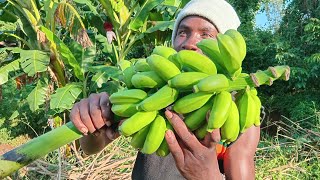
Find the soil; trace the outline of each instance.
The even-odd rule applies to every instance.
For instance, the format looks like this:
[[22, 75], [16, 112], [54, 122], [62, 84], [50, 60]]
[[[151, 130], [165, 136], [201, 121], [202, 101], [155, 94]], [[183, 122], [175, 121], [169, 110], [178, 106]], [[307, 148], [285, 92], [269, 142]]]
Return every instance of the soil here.
[[14, 147], [12, 145], [8, 144], [0, 144], [0, 155], [1, 155], [13, 149]]

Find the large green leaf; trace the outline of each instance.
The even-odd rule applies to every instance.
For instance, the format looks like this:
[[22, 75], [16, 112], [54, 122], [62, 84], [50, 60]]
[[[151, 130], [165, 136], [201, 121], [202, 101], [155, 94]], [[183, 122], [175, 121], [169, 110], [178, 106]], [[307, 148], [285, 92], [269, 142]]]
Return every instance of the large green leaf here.
[[45, 103], [47, 91], [48, 89], [47, 85], [40, 81], [39, 80], [36, 86], [28, 96], [27, 99], [27, 101], [29, 105], [31, 111], [33, 112], [39, 109], [39, 105], [40, 106]]
[[148, 29], [147, 30], [145, 33], [152, 33], [158, 31], [165, 31], [170, 29], [171, 30], [173, 29], [174, 21], [157, 21], [156, 24]]
[[121, 72], [118, 68], [111, 66], [99, 66], [89, 69], [93, 72], [97, 72], [96, 73], [93, 77], [92, 80], [100, 89], [102, 86], [102, 85], [110, 80], [110, 78], [114, 79], [118, 79]]
[[80, 4], [84, 4], [87, 5], [93, 14], [98, 15], [99, 14], [96, 10], [97, 8], [92, 4], [90, 0], [74, 0], [72, 1]]
[[30, 22], [27, 16], [28, 15], [25, 15], [22, 9], [17, 5], [16, 5], [13, 13], [18, 17], [19, 17], [18, 21], [17, 21], [19, 25], [21, 30], [25, 35], [28, 39], [29, 44], [32, 46], [31, 49], [39, 49], [39, 45], [37, 39], [37, 35], [35, 30], [36, 26], [35, 28]]
[[110, 2], [110, 0], [99, 0], [99, 1], [104, 9], [107, 15], [108, 19], [110, 19], [111, 22], [115, 29], [118, 29], [120, 27], [120, 23], [118, 17], [114, 12], [112, 6]]
[[75, 41], [74, 40], [71, 44], [70, 42], [70, 49], [72, 52], [74, 56], [81, 65], [82, 72], [86, 72], [88, 71], [88, 67], [92, 66], [93, 61], [95, 60], [96, 54], [96, 48], [95, 46], [89, 47], [84, 49], [80, 44]]
[[51, 43], [56, 45], [57, 47], [58, 52], [60, 53], [65, 63], [69, 64], [72, 68], [76, 77], [81, 80], [85, 79], [84, 78], [84, 76], [80, 66], [80, 64], [76, 59], [68, 47], [56, 36], [53, 32], [46, 28], [42, 26], [41, 25], [40, 30], [45, 33], [47, 38]]
[[19, 65], [20, 63], [20, 59], [19, 59], [17, 60], [16, 60], [0, 68], [0, 85], [1, 85], [7, 82], [8, 80], [9, 72], [18, 70], [20, 69]]
[[71, 109], [75, 101], [82, 91], [82, 87], [81, 83], [70, 83], [72, 84], [67, 84], [67, 85], [61, 88], [58, 88], [55, 93], [51, 95], [50, 108], [50, 109], [54, 110], [58, 110], [60, 112], [65, 111], [63, 110]]
[[28, 76], [32, 76], [36, 74], [38, 72], [42, 72], [46, 71], [48, 66], [50, 62], [50, 57], [48, 53], [42, 51], [36, 50], [19, 50], [20, 52], [21, 66], [24, 72], [28, 74]]
[[113, 52], [112, 48], [112, 44], [108, 43], [108, 41], [106, 37], [100, 34], [99, 34], [95, 36], [96, 41], [99, 42], [100, 42], [103, 47], [102, 52], [110, 54]]
[[149, 12], [155, 7], [163, 2], [165, 0], [146, 0], [144, 4], [142, 6], [140, 10], [136, 13], [134, 18], [131, 22], [129, 26], [130, 29], [137, 31], [138, 29], [144, 25], [148, 17]]

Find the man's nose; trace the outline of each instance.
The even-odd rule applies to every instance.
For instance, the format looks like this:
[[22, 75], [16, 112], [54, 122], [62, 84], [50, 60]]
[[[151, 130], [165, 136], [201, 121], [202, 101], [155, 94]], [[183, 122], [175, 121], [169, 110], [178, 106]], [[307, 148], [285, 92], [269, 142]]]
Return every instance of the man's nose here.
[[200, 40], [200, 39], [196, 34], [192, 34], [194, 35], [189, 36], [185, 41], [182, 46], [182, 49], [187, 50], [199, 51], [199, 49], [196, 45]]

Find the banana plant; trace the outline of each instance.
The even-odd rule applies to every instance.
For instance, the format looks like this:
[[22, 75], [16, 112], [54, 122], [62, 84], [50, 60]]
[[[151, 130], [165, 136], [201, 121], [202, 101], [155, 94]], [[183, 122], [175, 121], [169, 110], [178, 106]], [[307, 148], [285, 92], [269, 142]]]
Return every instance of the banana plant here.
[[[114, 63], [124, 60], [137, 42], [144, 44], [154, 43], [154, 45], [162, 45], [166, 43], [170, 47], [169, 41], [170, 37], [170, 30], [172, 30], [174, 21], [173, 20], [178, 10], [186, 4], [190, 0], [149, 0], [143, 1], [135, 0], [137, 1], [121, 0], [117, 1], [109, 0], [99, 0], [108, 18], [110, 24], [112, 25], [115, 36], [115, 41], [112, 41], [113, 50], [116, 56]], [[148, 49], [145, 49], [146, 55], [149, 55]]]
[[[25, 74], [31, 77], [36, 77], [34, 84], [35, 86], [26, 99], [32, 112], [41, 109], [50, 99], [50, 112], [54, 115], [64, 111], [70, 109], [78, 97], [86, 97], [89, 91], [96, 87], [100, 87], [111, 78], [117, 79], [119, 72], [115, 67], [109, 67], [105, 65], [94, 66], [96, 58], [96, 45], [94, 37], [90, 39], [83, 21], [76, 6], [66, 1], [50, 0], [46, 1], [34, 0], [18, 1], [20, 0], [8, 0], [2, 2], [3, 11], [2, 15], [14, 17], [18, 27], [15, 33], [10, 32], [2, 33], [7, 37], [14, 37], [17, 41], [21, 42], [19, 47], [8, 47], [1, 49], [1, 53], [5, 51], [10, 54], [9, 58], [4, 60], [0, 67], [0, 86], [10, 80]], [[5, 17], [0, 18], [5, 19]]]

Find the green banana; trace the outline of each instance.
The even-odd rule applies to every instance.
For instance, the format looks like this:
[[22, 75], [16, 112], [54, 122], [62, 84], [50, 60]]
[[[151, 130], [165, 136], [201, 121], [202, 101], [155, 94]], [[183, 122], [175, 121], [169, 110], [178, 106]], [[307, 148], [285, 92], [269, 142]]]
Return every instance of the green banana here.
[[257, 92], [256, 88], [252, 87], [251, 89], [250, 87], [250, 91], [252, 95], [257, 96], [258, 92]]
[[123, 71], [122, 79], [124, 83], [125, 83], [128, 88], [131, 88], [132, 86], [131, 80], [132, 76], [136, 73], [134, 69], [134, 66], [131, 66], [127, 68]]
[[150, 71], [151, 69], [147, 62], [145, 58], [141, 58], [143, 59], [139, 59], [135, 62], [134, 67], [136, 72], [141, 72]]
[[140, 111], [153, 111], [162, 109], [168, 106], [174, 102], [177, 98], [179, 93], [178, 92], [176, 89], [172, 88], [167, 85], [164, 86], [156, 92], [147, 98], [145, 99], [137, 105], [137, 109]]
[[181, 73], [181, 72], [174, 63], [173, 63], [167, 59], [159, 55], [153, 54], [147, 58], [147, 61], [151, 69], [157, 73], [163, 80], [167, 81], [177, 75]]
[[[163, 157], [167, 156], [170, 152], [168, 145], [168, 144], [165, 138], [164, 138], [159, 148], [157, 149], [156, 154], [159, 156]], [[172, 130], [172, 131], [174, 130], [172, 126], [169, 121], [166, 121], [166, 130]]]
[[255, 102], [250, 93], [250, 89], [249, 91], [247, 87], [238, 98], [236, 101], [239, 112], [240, 120], [240, 131], [241, 133], [245, 132], [245, 130], [253, 125], [255, 121], [257, 112], [255, 111], [257, 111]]
[[239, 57], [240, 56], [238, 48], [236, 44], [232, 38], [230, 36], [222, 34], [219, 33], [217, 36], [218, 43], [221, 54], [223, 59], [224, 65], [232, 79], [238, 76], [241, 72], [240, 67], [241, 69], [242, 61]]
[[137, 149], [139, 149], [143, 148], [144, 143], [145, 141], [150, 128], [150, 125], [152, 124], [148, 124], [148, 125], [144, 127], [140, 130], [134, 134], [133, 133], [132, 138], [130, 142], [131, 146], [132, 146]]
[[207, 113], [210, 109], [212, 106], [212, 102], [210, 99], [206, 104], [199, 109], [194, 111], [194, 112], [189, 113], [185, 118], [184, 121], [187, 127], [192, 131], [193, 131], [199, 128], [202, 124], [206, 122], [206, 117]]
[[198, 72], [183, 72], [172, 78], [173, 79], [168, 80], [168, 85], [171, 87], [179, 89], [191, 89], [193, 85], [197, 83], [202, 79], [209, 76], [209, 75], [204, 73]]
[[251, 95], [255, 103], [256, 113], [254, 123], [255, 126], [260, 126], [261, 122], [260, 121], [261, 108], [262, 106], [260, 98], [257, 96], [255, 91], [251, 89]]
[[180, 64], [184, 67], [190, 68], [197, 72], [202, 72], [210, 75], [217, 74], [217, 70], [215, 64], [206, 56], [195, 51], [189, 50], [182, 50], [177, 53], [177, 57]]
[[203, 92], [200, 92], [196, 93], [192, 93], [188, 95], [181, 98], [174, 103], [173, 108], [174, 111], [181, 114], [185, 114], [191, 112], [200, 108], [206, 103], [207, 103], [209, 99], [214, 95], [212, 94], [205, 93]]
[[130, 136], [149, 124], [154, 120], [157, 115], [158, 112], [156, 111], [150, 111], [148, 112], [138, 112], [129, 118], [124, 121], [118, 128], [121, 135], [128, 136]]
[[204, 39], [197, 43], [197, 47], [199, 47], [203, 53], [207, 56], [213, 61], [216, 66], [217, 70], [217, 72], [222, 74], [226, 74], [227, 72], [226, 67], [225, 69], [224, 64], [222, 56], [220, 52], [219, 46], [218, 45], [218, 41], [215, 39]]
[[233, 39], [236, 44], [238, 48], [240, 57], [238, 58], [242, 61], [243, 61], [246, 55], [246, 44], [245, 40], [241, 34], [241, 33], [234, 29], [231, 29], [227, 30], [224, 34], [229, 36]]
[[158, 149], [162, 142], [163, 141], [166, 129], [166, 124], [165, 120], [161, 115], [157, 115], [157, 116], [153, 122], [151, 123], [150, 128], [145, 141], [142, 149], [141, 150], [142, 153], [146, 154], [150, 154], [154, 153]]
[[141, 101], [147, 97], [147, 93], [145, 91], [138, 89], [128, 89], [130, 90], [125, 90], [119, 91], [115, 93], [112, 94], [109, 98], [110, 102], [113, 104], [121, 104], [136, 103]]
[[167, 59], [176, 65], [176, 67], [180, 70], [182, 70], [182, 66], [179, 61], [178, 54], [177, 53], [172, 55]]
[[157, 73], [153, 71], [147, 71], [145, 72], [140, 72], [133, 75], [131, 81], [132, 85], [136, 88], [157, 88], [161, 87], [165, 85], [165, 81], [157, 75]]
[[227, 89], [229, 86], [229, 81], [227, 77], [225, 75], [221, 74], [214, 74], [216, 75], [211, 75], [201, 80], [195, 85], [193, 87], [193, 91], [196, 92], [205, 92], [209, 93], [220, 92]]
[[161, 56], [167, 59], [169, 59], [170, 56], [177, 53], [178, 52], [174, 49], [170, 47], [162, 46], [156, 46], [153, 50], [152, 54], [156, 54]]
[[212, 132], [215, 129], [221, 128], [225, 122], [228, 117], [230, 108], [232, 101], [232, 97], [230, 93], [226, 91], [222, 91], [221, 93], [217, 94], [214, 98], [212, 107], [208, 121], [208, 125], [207, 130], [208, 132]]
[[197, 138], [197, 139], [201, 140], [204, 139], [207, 133], [207, 129], [208, 123], [204, 123], [201, 127], [194, 131], [194, 133]]
[[226, 121], [223, 125], [220, 130], [221, 137], [221, 141], [224, 142], [231, 143], [229, 142], [234, 142], [237, 138], [239, 134], [240, 130], [239, 117], [239, 112], [237, 107], [234, 101], [232, 101], [230, 108], [229, 116], [228, 117]]
[[111, 110], [113, 113], [119, 116], [124, 117], [130, 117], [136, 113], [138, 112], [136, 108], [136, 105], [138, 104], [114, 104], [113, 106], [112, 104]]

